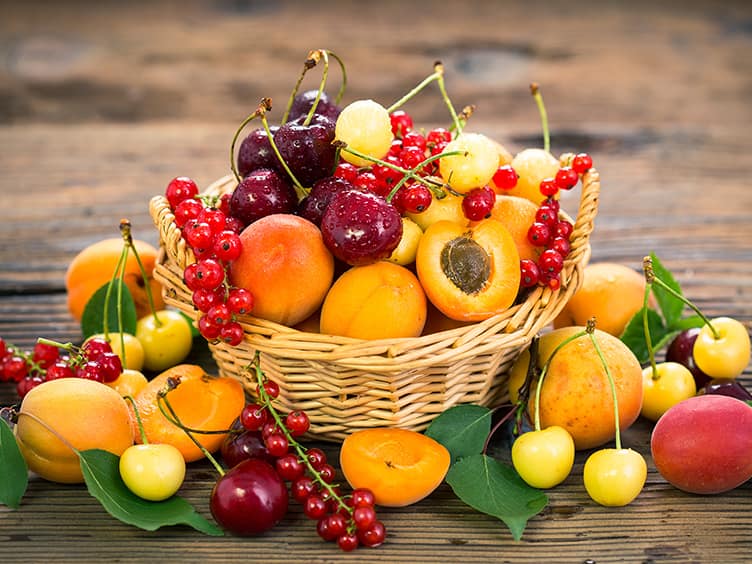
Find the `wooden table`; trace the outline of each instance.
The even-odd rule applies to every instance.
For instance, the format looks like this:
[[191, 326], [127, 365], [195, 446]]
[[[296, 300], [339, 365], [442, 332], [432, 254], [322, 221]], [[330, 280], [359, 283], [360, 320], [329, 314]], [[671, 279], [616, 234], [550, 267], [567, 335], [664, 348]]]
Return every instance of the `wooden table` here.
[[[348, 67], [347, 101], [369, 96], [388, 105], [430, 73], [435, 59], [444, 62], [448, 89], [456, 106], [477, 104], [473, 127], [516, 150], [541, 144], [540, 125], [527, 85], [540, 83], [551, 122], [554, 154], [580, 149], [592, 153], [604, 181], [592, 249], [592, 261], [614, 260], [639, 269], [642, 257], [653, 250], [674, 273], [686, 292], [708, 315], [730, 314], [748, 324], [752, 319], [752, 192], [749, 181], [751, 112], [749, 87], [752, 9], [747, 2], [691, 1], [676, 9], [657, 2], [605, 3], [583, 0], [558, 3], [433, 2], [323, 3], [225, 0], [217, 2], [90, 3], [4, 3], [0, 9], [0, 186], [3, 213], [0, 230], [0, 336], [27, 349], [41, 336], [63, 341], [80, 339], [79, 329], [66, 310], [63, 276], [70, 259], [87, 244], [117, 234], [119, 219], [129, 217], [137, 237], [158, 243], [146, 204], [175, 175], [191, 175], [203, 187], [229, 171], [228, 146], [236, 127], [263, 95], [285, 101], [310, 49], [325, 47], [341, 55]], [[649, 457], [649, 425], [641, 421], [624, 435], [625, 443], [647, 455], [649, 478], [640, 498], [625, 508], [606, 509], [590, 501], [581, 483], [582, 452], [568, 481], [550, 492], [550, 506], [530, 521], [521, 541], [515, 543], [504, 525], [467, 507], [444, 484], [427, 500], [406, 508], [380, 511], [390, 536], [383, 547], [344, 554], [320, 540], [295, 503], [284, 523], [259, 539], [211, 538], [181, 527], [148, 533], [113, 520], [82, 486], [62, 486], [34, 479], [19, 511], [0, 508], [2, 561], [165, 561], [552, 562], [729, 562], [749, 560], [752, 526], [749, 483], [727, 494], [707, 497], [681, 493], [662, 480]], [[181, 493], [205, 515], [214, 473], [207, 464], [193, 464]], [[406, 107], [421, 125], [445, 124], [447, 114], [434, 88]], [[14, 401], [14, 389], [5, 383], [0, 390], [3, 405]], [[332, 459], [336, 459], [337, 445], [325, 445]]]

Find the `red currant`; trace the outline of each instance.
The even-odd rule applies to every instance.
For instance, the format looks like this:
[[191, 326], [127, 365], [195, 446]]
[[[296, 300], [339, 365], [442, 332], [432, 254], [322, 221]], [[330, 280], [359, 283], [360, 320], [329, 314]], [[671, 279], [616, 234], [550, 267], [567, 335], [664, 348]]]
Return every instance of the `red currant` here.
[[563, 257], [558, 251], [549, 248], [544, 250], [541, 254], [538, 260], [539, 268], [548, 275], [559, 273], [563, 267]]
[[278, 474], [285, 480], [291, 482], [299, 478], [304, 475], [305, 468], [296, 455], [289, 453], [276, 460], [275, 465]]
[[379, 182], [374, 173], [369, 170], [360, 172], [353, 182], [353, 185], [358, 188], [376, 193], [378, 193], [378, 186]]
[[309, 518], [319, 520], [326, 516], [328, 510], [327, 503], [323, 500], [321, 496], [313, 494], [307, 497], [304, 502], [303, 509], [305, 515]]
[[310, 421], [308, 415], [302, 411], [297, 410], [289, 413], [284, 419], [285, 426], [293, 437], [301, 436], [309, 430], [310, 426]]
[[413, 129], [413, 121], [410, 115], [406, 112], [402, 110], [395, 110], [389, 115], [390, 119], [392, 132], [395, 136], [402, 137]]
[[337, 544], [342, 551], [346, 552], [350, 552], [356, 549], [359, 543], [357, 535], [351, 533], [345, 532], [337, 537]]
[[306, 456], [311, 465], [314, 469], [318, 471], [327, 463], [327, 459], [325, 454], [320, 448], [313, 447], [306, 450]]
[[557, 194], [559, 190], [559, 186], [557, 184], [555, 179], [551, 178], [546, 178], [541, 181], [539, 186], [539, 190], [541, 194], [547, 197], [551, 197]]
[[193, 303], [199, 311], [206, 313], [213, 307], [224, 302], [224, 288], [219, 287], [212, 289], [199, 288], [193, 292], [192, 297]]
[[26, 360], [22, 357], [17, 355], [13, 355], [5, 361], [3, 368], [7, 380], [13, 382], [19, 382], [28, 376], [28, 366]]
[[475, 188], [471, 190], [463, 197], [462, 204], [462, 209], [466, 218], [472, 221], [477, 221], [489, 217], [495, 203], [495, 193], [487, 186], [479, 188]]
[[216, 235], [225, 230], [226, 222], [226, 214], [220, 209], [213, 207], [204, 207], [197, 217], [197, 221], [201, 223], [205, 223], [209, 225], [213, 234]]
[[279, 396], [280, 390], [279, 385], [275, 381], [266, 379], [263, 384], [263, 387], [266, 393], [270, 398], [275, 399]]
[[556, 236], [549, 244], [549, 248], [557, 251], [562, 257], [566, 257], [569, 253], [571, 249], [571, 245], [568, 239], [560, 236]]
[[559, 220], [556, 225], [555, 230], [555, 235], [558, 237], [562, 237], [568, 239], [571, 235], [573, 230], [573, 226], [570, 221], [564, 220]]
[[325, 482], [329, 484], [333, 483], [336, 477], [336, 471], [333, 466], [328, 464], [324, 464], [318, 471], [320, 478]]
[[451, 132], [444, 128], [436, 128], [429, 131], [426, 136], [427, 146], [445, 144], [449, 143], [452, 139]]
[[520, 283], [523, 288], [528, 288], [537, 285], [539, 280], [539, 268], [535, 261], [528, 259], [520, 259], [521, 281]]
[[200, 288], [200, 285], [197, 278], [197, 274], [198, 264], [195, 262], [190, 264], [184, 269], [183, 274], [183, 281], [187, 288], [192, 292]]
[[270, 455], [277, 458], [283, 456], [288, 453], [289, 447], [289, 443], [286, 437], [281, 433], [272, 433], [264, 439], [265, 444]]
[[504, 190], [510, 190], [516, 187], [519, 178], [516, 172], [511, 165], [504, 165], [499, 167], [492, 177], [492, 181], [497, 188]]
[[227, 262], [236, 260], [240, 255], [242, 251], [242, 245], [240, 237], [235, 231], [225, 230], [219, 233], [216, 237], [213, 244], [213, 251], [217, 259]]
[[254, 403], [245, 406], [240, 415], [240, 422], [245, 429], [251, 431], [257, 431], [261, 429], [268, 420], [268, 413], [267, 409], [260, 405]]
[[227, 305], [232, 313], [240, 315], [244, 315], [250, 313], [253, 307], [253, 296], [251, 292], [243, 288], [234, 288], [229, 290], [227, 298]]
[[214, 236], [211, 225], [208, 223], [200, 221], [197, 219], [188, 222], [185, 226], [183, 233], [185, 239], [191, 247], [193, 249], [208, 249], [212, 247]]
[[352, 507], [356, 508], [358, 507], [373, 506], [375, 503], [375, 498], [373, 493], [370, 489], [364, 488], [357, 488], [352, 491], [350, 500], [351, 498]]
[[307, 476], [303, 476], [293, 481], [291, 488], [291, 496], [299, 502], [303, 502], [318, 489], [311, 478]]
[[386, 535], [384, 524], [377, 520], [371, 527], [364, 531], [358, 531], [357, 535], [360, 543], [367, 547], [375, 548], [379, 546], [384, 542]]
[[546, 224], [550, 229], [555, 227], [555, 226], [558, 221], [558, 214], [549, 207], [544, 205], [542, 205], [536, 212], [535, 217], [535, 221]]
[[84, 379], [93, 380], [102, 383], [104, 382], [104, 375], [100, 364], [98, 361], [91, 360], [87, 361], [76, 369], [76, 377]]
[[573, 158], [572, 163], [572, 168], [575, 172], [579, 174], [583, 174], [589, 170], [592, 166], [593, 162], [591, 157], [586, 153], [579, 153]]
[[358, 530], [367, 530], [374, 524], [377, 518], [375, 510], [372, 506], [358, 506], [353, 509], [352, 518]]
[[427, 209], [431, 204], [433, 200], [433, 196], [431, 190], [424, 185], [415, 183], [407, 187], [401, 195], [400, 202], [401, 206], [408, 212], [413, 213], [421, 213]]
[[59, 350], [56, 346], [44, 343], [38, 343], [33, 346], [32, 357], [33, 361], [42, 368], [46, 368], [53, 364], [59, 358]]
[[354, 165], [345, 161], [341, 161], [335, 169], [334, 176], [344, 179], [353, 184], [358, 174], [358, 168]]
[[529, 228], [527, 236], [530, 243], [536, 246], [545, 246], [549, 240], [550, 236], [550, 229], [546, 223], [539, 222], [535, 221]]
[[230, 311], [228, 306], [224, 303], [218, 303], [210, 308], [206, 313], [211, 319], [214, 324], [221, 326], [225, 325], [231, 321], [232, 315]]
[[233, 347], [238, 345], [243, 341], [244, 335], [244, 331], [241, 325], [235, 321], [231, 321], [223, 325], [220, 328], [219, 338], [228, 345]]
[[412, 130], [404, 134], [402, 140], [402, 144], [403, 148], [414, 147], [419, 149], [424, 156], [427, 146], [427, 142], [425, 137], [421, 133], [417, 131]]
[[[220, 334], [221, 326], [214, 324], [211, 318], [207, 315], [202, 315], [198, 320], [198, 331], [207, 341], [213, 341], [218, 338]], [[195, 296], [194, 301], [195, 303]]]
[[401, 160], [405, 168], [410, 169], [417, 169], [425, 159], [425, 152], [419, 148], [414, 146], [409, 146], [404, 148], [399, 155], [399, 159]]
[[212, 290], [219, 287], [225, 279], [225, 273], [223, 267], [218, 261], [210, 258], [206, 258], [197, 262], [198, 266], [196, 272], [196, 278], [201, 288]]
[[190, 198], [194, 198], [198, 193], [198, 186], [193, 180], [187, 177], [181, 176], [172, 179], [168, 184], [165, 191], [165, 196], [172, 210], [174, 210], [181, 202]]
[[100, 369], [102, 374], [103, 380], [106, 383], [115, 381], [123, 372], [122, 362], [119, 356], [113, 352], [104, 352], [97, 358], [97, 362], [100, 364]]
[[571, 167], [563, 167], [558, 170], [555, 178], [555, 182], [558, 187], [563, 190], [568, 190], [574, 187], [577, 183], [579, 179], [578, 173], [574, 171]]
[[195, 220], [203, 209], [203, 205], [199, 200], [193, 199], [186, 199], [179, 203], [174, 210], [175, 222], [178, 228], [183, 228], [190, 221]]
[[47, 368], [46, 375], [46, 380], [52, 380], [56, 379], [65, 378], [75, 377], [75, 373], [73, 369], [65, 361], [59, 361]]

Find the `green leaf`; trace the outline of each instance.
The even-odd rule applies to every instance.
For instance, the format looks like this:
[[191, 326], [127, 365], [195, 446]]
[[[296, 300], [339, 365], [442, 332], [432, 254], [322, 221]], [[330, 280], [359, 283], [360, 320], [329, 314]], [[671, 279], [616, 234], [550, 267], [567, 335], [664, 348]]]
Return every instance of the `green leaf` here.
[[200, 333], [197, 327], [194, 323], [193, 319], [184, 312], [182, 310], [178, 310], [178, 313], [180, 313], [190, 328], [192, 338], [200, 337]]
[[679, 320], [671, 326], [671, 328], [680, 331], [687, 329], [698, 327], [702, 327], [705, 323], [703, 319], [698, 315], [692, 315], [683, 318]]
[[79, 452], [80, 464], [89, 493], [98, 500], [109, 514], [123, 522], [152, 532], [164, 526], [185, 524], [208, 535], [220, 536], [224, 534], [220, 528], [200, 515], [186, 500], [178, 496], [173, 496], [165, 501], [153, 502], [142, 499], [131, 492], [122, 480], [119, 470], [119, 457], [104, 450], [95, 449]]
[[0, 416], [0, 477], [0, 502], [11, 508], [16, 509], [20, 506], [21, 500], [26, 491], [28, 484], [28, 469], [17, 443], [12, 430], [6, 421]]
[[477, 510], [502, 520], [508, 527], [515, 540], [520, 540], [528, 520], [542, 510], [548, 504], [548, 498], [542, 491], [528, 486], [511, 467], [483, 454], [476, 454], [462, 459], [451, 466], [446, 479], [456, 495], [465, 503]]
[[[652, 286], [652, 291], [657, 302], [664, 320], [667, 327], [673, 327], [680, 320], [685, 304], [682, 300], [674, 296], [658, 285], [654, 283]], [[683, 295], [680, 286], [669, 270], [665, 268], [654, 253], [651, 253], [652, 264], [655, 276], [680, 295]]]
[[485, 407], [475, 405], [465, 404], [451, 407], [436, 418], [425, 431], [426, 435], [440, 443], [449, 450], [452, 462], [456, 462], [460, 458], [481, 453], [490, 432], [492, 411]]
[[[649, 353], [647, 348], [643, 322], [643, 313], [645, 309], [643, 306], [630, 320], [620, 338], [635, 355], [641, 364], [649, 361]], [[648, 320], [648, 329], [650, 333], [651, 341], [654, 350], [660, 350], [656, 347], [656, 343], [664, 342], [667, 337], [671, 332], [664, 324], [659, 314], [651, 308], [647, 308]]]
[[[113, 284], [108, 305], [107, 319], [107, 331], [117, 332], [121, 331], [135, 335], [136, 329], [137, 316], [134, 301], [127, 286], [117, 278]], [[85, 339], [95, 334], [104, 332], [105, 326], [104, 312], [109, 282], [102, 286], [95, 292], [87, 303], [82, 316], [81, 324], [82, 334]], [[123, 325], [119, 328], [117, 311], [118, 299], [118, 288], [122, 288], [121, 304]]]

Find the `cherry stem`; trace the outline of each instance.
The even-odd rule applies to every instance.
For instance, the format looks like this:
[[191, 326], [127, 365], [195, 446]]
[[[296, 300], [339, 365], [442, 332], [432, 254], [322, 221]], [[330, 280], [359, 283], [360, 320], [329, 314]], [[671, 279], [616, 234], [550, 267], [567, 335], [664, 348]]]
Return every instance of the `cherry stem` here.
[[535, 334], [528, 349], [529, 359], [525, 380], [518, 390], [518, 396], [515, 417], [515, 434], [519, 434], [522, 426], [522, 418], [529, 401], [530, 391], [533, 381], [538, 378], [537, 363], [540, 336]]
[[352, 508], [347, 505], [343, 499], [336, 491], [333, 486], [321, 478], [320, 474], [313, 466], [307, 456], [304, 448], [292, 435], [287, 428], [278, 412], [273, 405], [273, 398], [269, 395], [264, 387], [264, 383], [267, 379], [265, 374], [260, 366], [260, 352], [256, 351], [254, 358], [250, 365], [253, 368], [260, 400], [272, 416], [278, 428], [284, 435], [287, 440], [289, 445], [293, 447], [298, 455], [298, 459], [302, 462], [318, 484], [327, 491], [330, 497], [336, 500], [341, 509], [344, 508], [352, 515]]
[[501, 418], [491, 429], [484, 443], [481, 453], [484, 454], [486, 453], [490, 443], [491, 439], [497, 430], [504, 424], [514, 415], [517, 413], [517, 408], [516, 404], [510, 404], [504, 404], [496, 407], [494, 410], [495, 411], [505, 408], [509, 409], [508, 413]]
[[282, 156], [273, 138], [266, 116], [266, 112], [271, 109], [271, 99], [265, 97], [258, 109], [261, 120], [271, 146], [279, 162], [280, 162], [292, 181], [299, 198], [302, 198], [309, 193], [310, 189], [303, 187], [303, 186], [293, 173]]
[[587, 324], [586, 332], [589, 336], [599, 358], [604, 368], [609, 384], [613, 400], [614, 407], [615, 431], [615, 448], [621, 451], [620, 425], [617, 392], [615, 382], [607, 362], [604, 356], [600, 346], [594, 334], [595, 330], [595, 318], [591, 318]]
[[[242, 179], [237, 169], [235, 154], [235, 147], [240, 134], [251, 121], [259, 116], [259, 110], [257, 109], [243, 120], [235, 132], [230, 145], [230, 164], [231, 170], [237, 182], [240, 182]], [[271, 109], [271, 101], [269, 101], [269, 109]], [[263, 104], [266, 99], [262, 99], [262, 104]]]
[[316, 66], [320, 60], [324, 60], [324, 68], [321, 81], [318, 90], [317, 95], [304, 121], [304, 125], [309, 125], [324, 91], [328, 75], [329, 67], [329, 55], [338, 62], [342, 75], [342, 83], [334, 101], [335, 104], [339, 104], [344, 94], [347, 83], [347, 76], [344, 62], [334, 53], [330, 51], [321, 49], [310, 51], [304, 63], [303, 69], [288, 99], [285, 111], [282, 118], [281, 123], [286, 123], [295, 98], [298, 92], [307, 71]]
[[131, 395], [126, 395], [122, 397], [130, 403], [133, 409], [137, 423], [138, 428], [142, 444], [149, 444], [149, 442], [144, 429], [142, 420], [137, 406], [134, 399]]
[[672, 296], [680, 300], [697, 314], [710, 329], [715, 340], [721, 339], [721, 334], [713, 325], [711, 321], [698, 307], [682, 294], [671, 287], [658, 276], [654, 272], [652, 263], [652, 259], [649, 255], [643, 258], [643, 269], [647, 283], [650, 284], [655, 283]]
[[[168, 379], [168, 383], [167, 388], [159, 391], [156, 396], [158, 408], [164, 417], [170, 422], [184, 431], [189, 438], [200, 450], [215, 468], [221, 477], [226, 473], [222, 467], [203, 444], [194, 437], [194, 433], [205, 434], [227, 433], [227, 431], [204, 431], [191, 429], [183, 425], [167, 398], [168, 393], [179, 385], [180, 379]], [[167, 412], [161, 403], [169, 410], [169, 415]]]
[[652, 290], [652, 285], [654, 278], [652, 275], [647, 278], [643, 300], [642, 315], [643, 331], [652, 374], [651, 376], [654, 381], [659, 379], [655, 357], [655, 353], [649, 328], [648, 308], [649, 304], [649, 297]]
[[530, 90], [538, 108], [542, 125], [544, 146], [544, 152], [550, 152], [550, 138], [547, 114], [538, 83], [532, 83], [530, 86]]
[[[584, 330], [571, 335], [558, 344], [553, 351], [544, 364], [541, 370], [540, 376], [537, 383], [534, 400], [535, 411], [534, 428], [537, 432], [541, 430], [540, 417], [540, 398], [543, 381], [549, 369], [551, 363], [558, 351], [571, 342], [580, 337], [585, 335], [586, 331]], [[531, 355], [530, 363], [537, 361]]]
[[[125, 244], [133, 254], [139, 268], [140, 274], [144, 283], [144, 287], [150, 310], [154, 318], [157, 327], [161, 327], [162, 323], [157, 314], [154, 302], [148, 275], [132, 238], [132, 230], [130, 221], [126, 219], [122, 219], [120, 223], [120, 230]], [[120, 315], [119, 317], [119, 325], [121, 336], [121, 345], [124, 345], [122, 337], [123, 329]], [[121, 281], [124, 274], [125, 264], [121, 276]]]

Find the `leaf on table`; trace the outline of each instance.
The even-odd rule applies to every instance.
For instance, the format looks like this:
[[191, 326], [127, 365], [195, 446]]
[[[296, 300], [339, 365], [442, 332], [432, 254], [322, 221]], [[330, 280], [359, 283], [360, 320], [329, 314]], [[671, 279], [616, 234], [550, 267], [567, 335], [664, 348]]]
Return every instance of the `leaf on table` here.
[[[100, 287], [92, 296], [85, 306], [81, 321], [81, 328], [84, 339], [98, 333], [104, 332], [105, 326], [105, 304], [108, 303], [107, 320], [107, 331], [117, 332], [121, 331], [126, 333], [135, 334], [137, 319], [137, 315], [133, 298], [126, 284], [116, 278], [110, 292], [109, 300], [107, 300], [107, 291], [109, 282]], [[121, 291], [122, 329], [118, 321], [118, 295]]]
[[[652, 284], [652, 291], [659, 307], [665, 323], [666, 327], [673, 327], [681, 318], [685, 305], [683, 301], [656, 284]], [[669, 270], [665, 268], [656, 255], [651, 253], [652, 266], [655, 276], [680, 295], [683, 295], [679, 284]]]
[[486, 407], [476, 405], [466, 404], [451, 407], [436, 418], [425, 431], [426, 435], [440, 443], [449, 450], [453, 464], [462, 457], [481, 453], [491, 429], [491, 421], [492, 411]]
[[511, 467], [483, 454], [476, 454], [463, 458], [452, 465], [445, 479], [458, 497], [465, 503], [477, 510], [502, 520], [508, 527], [515, 540], [520, 540], [529, 519], [539, 513], [549, 503], [545, 493], [526, 484]]
[[94, 449], [79, 452], [80, 464], [89, 493], [98, 500], [109, 514], [123, 522], [152, 532], [163, 526], [178, 525], [187, 525], [207, 535], [220, 536], [224, 534], [220, 528], [200, 515], [186, 500], [178, 496], [173, 496], [165, 501], [153, 502], [142, 499], [131, 492], [122, 480], [119, 470], [119, 457], [104, 450]]
[[26, 491], [28, 484], [28, 468], [19, 448], [12, 430], [6, 421], [0, 416], [0, 477], [0, 503], [16, 510], [19, 506], [22, 498]]
[[[643, 314], [646, 308], [643, 307], [631, 318], [620, 338], [624, 343], [633, 353], [641, 364], [643, 364], [649, 361], [649, 353], [647, 347], [643, 321]], [[648, 327], [654, 350], [659, 350], [655, 343], [665, 343], [667, 336], [670, 336], [671, 330], [667, 328], [660, 316], [656, 311], [647, 307]]]

